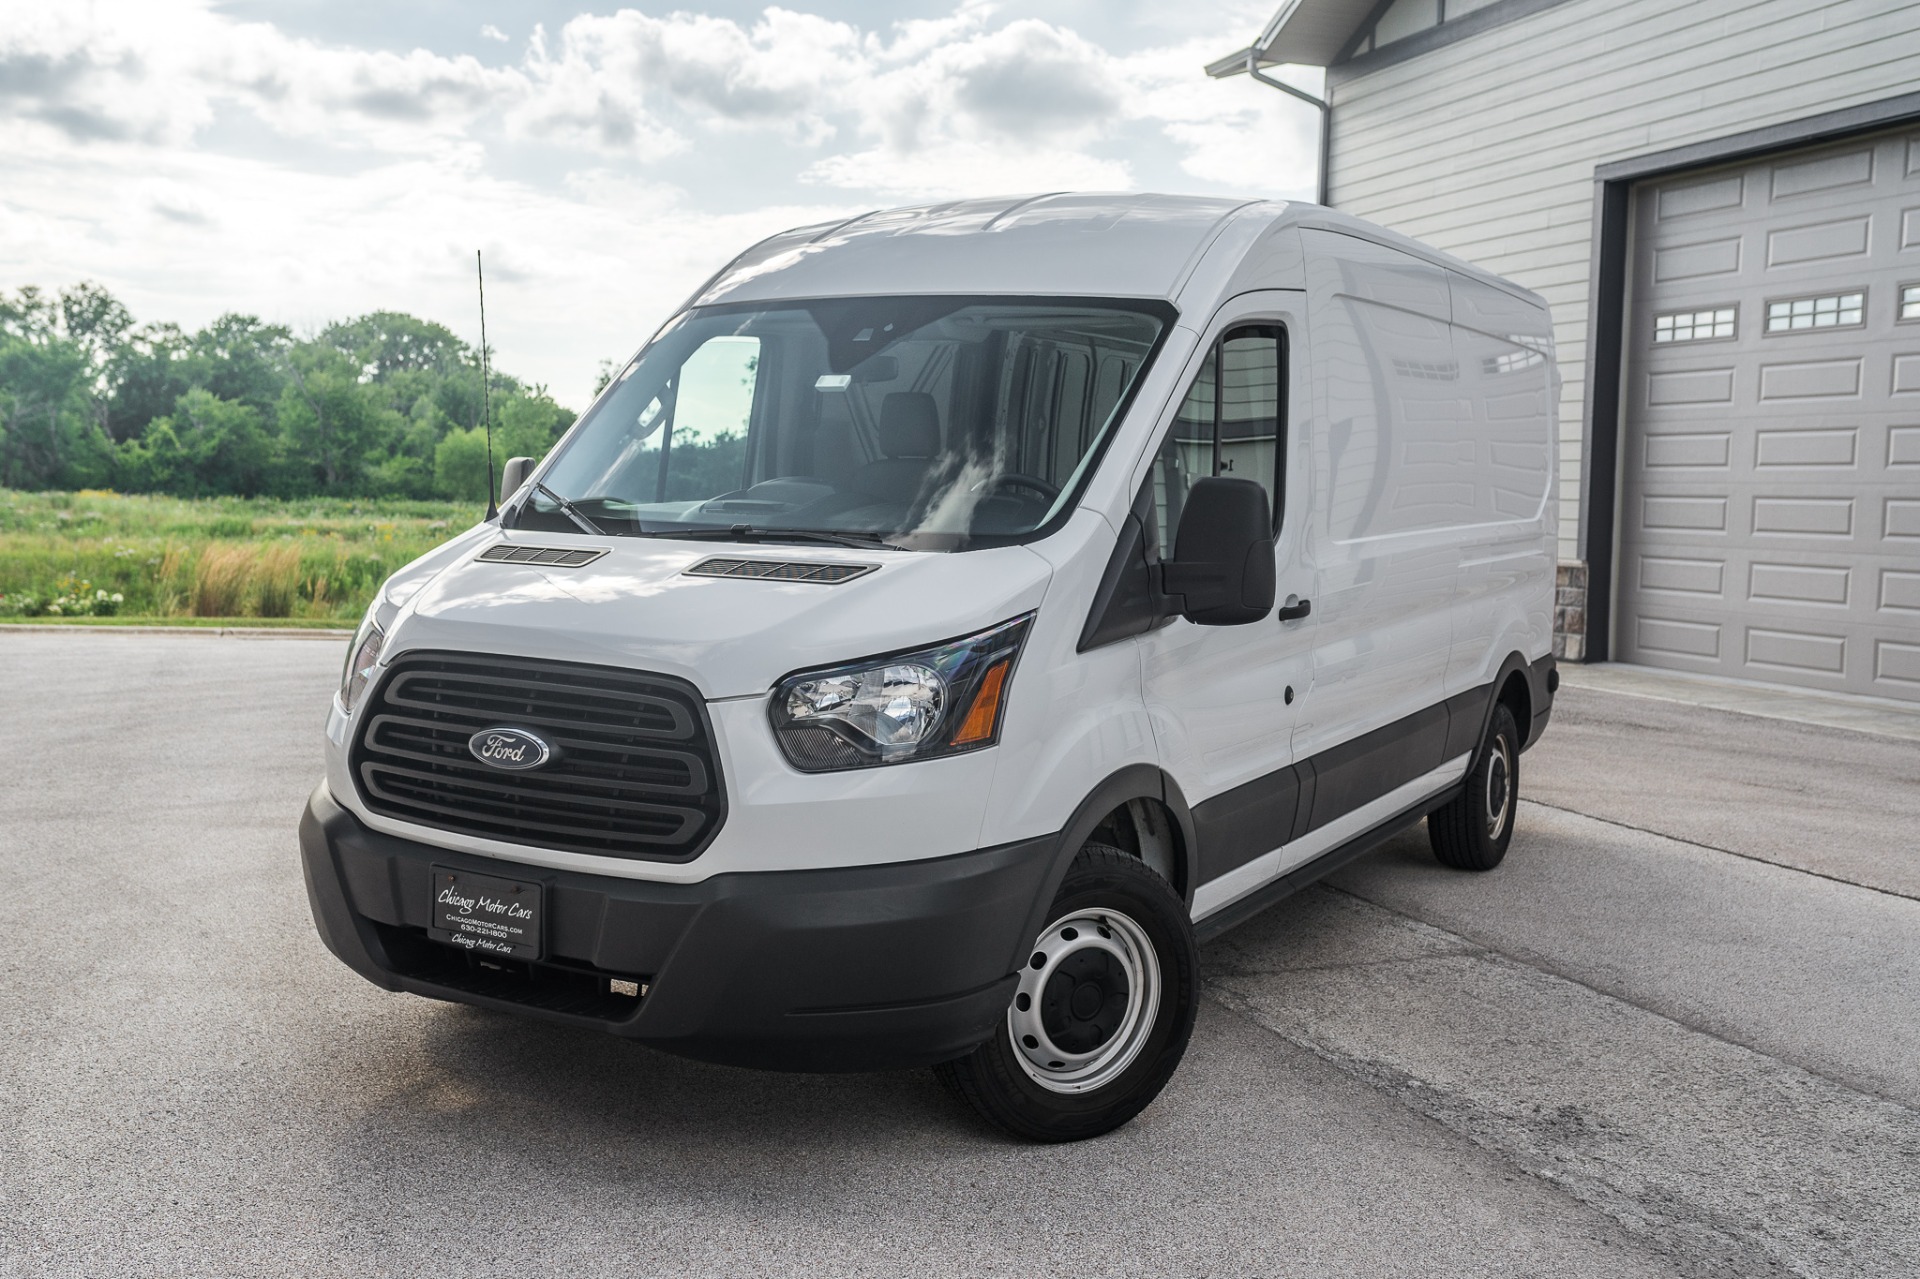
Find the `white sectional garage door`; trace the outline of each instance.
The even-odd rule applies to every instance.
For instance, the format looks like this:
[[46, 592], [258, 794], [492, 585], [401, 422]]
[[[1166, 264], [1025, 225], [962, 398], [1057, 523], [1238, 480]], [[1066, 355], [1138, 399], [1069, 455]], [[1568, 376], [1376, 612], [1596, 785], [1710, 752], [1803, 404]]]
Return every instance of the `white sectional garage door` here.
[[1616, 652], [1628, 662], [1920, 702], [1920, 136], [1903, 133], [1829, 146], [1650, 184], [1636, 191], [1634, 280], [1629, 318]]

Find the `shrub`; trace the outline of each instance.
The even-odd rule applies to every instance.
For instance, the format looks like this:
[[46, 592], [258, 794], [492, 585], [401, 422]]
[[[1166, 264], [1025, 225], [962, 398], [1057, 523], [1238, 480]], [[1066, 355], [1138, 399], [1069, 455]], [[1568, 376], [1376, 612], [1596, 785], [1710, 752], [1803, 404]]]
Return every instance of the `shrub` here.
[[197, 617], [223, 618], [243, 615], [254, 566], [254, 547], [243, 544], [214, 544], [203, 550], [194, 568], [190, 612]]
[[30, 595], [19, 597], [28, 604], [21, 612], [25, 616], [102, 617], [115, 615], [124, 601], [124, 594], [96, 588], [92, 582], [69, 575], [61, 584], [61, 591], [50, 600], [41, 601]]
[[283, 618], [292, 616], [301, 581], [301, 550], [293, 542], [284, 542], [262, 550], [254, 565], [255, 604], [258, 616], [265, 618]]

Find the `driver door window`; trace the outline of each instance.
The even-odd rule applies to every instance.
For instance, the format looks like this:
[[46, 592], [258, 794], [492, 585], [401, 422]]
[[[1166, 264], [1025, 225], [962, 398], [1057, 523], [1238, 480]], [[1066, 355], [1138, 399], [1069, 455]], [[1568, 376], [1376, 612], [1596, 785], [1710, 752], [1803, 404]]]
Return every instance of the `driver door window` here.
[[1276, 533], [1281, 524], [1283, 484], [1285, 334], [1279, 325], [1248, 325], [1230, 329], [1215, 342], [1179, 408], [1156, 458], [1152, 478], [1160, 556], [1169, 555], [1188, 491], [1199, 477], [1224, 476], [1256, 480], [1268, 492]]

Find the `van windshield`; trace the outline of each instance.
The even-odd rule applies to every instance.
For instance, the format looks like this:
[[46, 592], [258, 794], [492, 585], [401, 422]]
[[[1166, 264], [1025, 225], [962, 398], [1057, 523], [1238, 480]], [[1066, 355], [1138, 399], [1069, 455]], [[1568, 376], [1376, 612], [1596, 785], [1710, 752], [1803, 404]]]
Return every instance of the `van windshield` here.
[[1068, 510], [1174, 314], [1165, 303], [910, 296], [858, 298], [694, 309], [675, 320], [626, 367], [561, 445], [539, 484], [512, 517], [518, 527], [571, 531], [590, 525], [609, 534], [739, 536], [808, 532], [931, 550], [956, 550], [1023, 540]]

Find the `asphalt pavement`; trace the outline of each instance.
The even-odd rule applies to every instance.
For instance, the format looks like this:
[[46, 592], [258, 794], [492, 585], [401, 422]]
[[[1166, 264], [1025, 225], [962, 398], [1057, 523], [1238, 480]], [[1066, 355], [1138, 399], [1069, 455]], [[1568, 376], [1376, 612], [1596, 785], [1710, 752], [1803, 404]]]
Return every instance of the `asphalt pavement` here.
[[1920, 1274], [1920, 851], [1913, 836], [1920, 743], [1567, 687], [1545, 742], [1523, 758], [1521, 823], [1507, 864], [1485, 877], [1442, 871], [1417, 830], [1206, 948], [1207, 997], [1187, 1060], [1164, 1096], [1128, 1129], [1075, 1147], [1024, 1147], [982, 1127], [923, 1071], [849, 1076], [771, 1075], [688, 1062], [607, 1037], [379, 991], [332, 960], [312, 933], [297, 865], [293, 824], [320, 769], [321, 716], [342, 655], [339, 643], [61, 632], [0, 635], [0, 938], [0, 1275], [753, 1275], [1632, 1276]]

